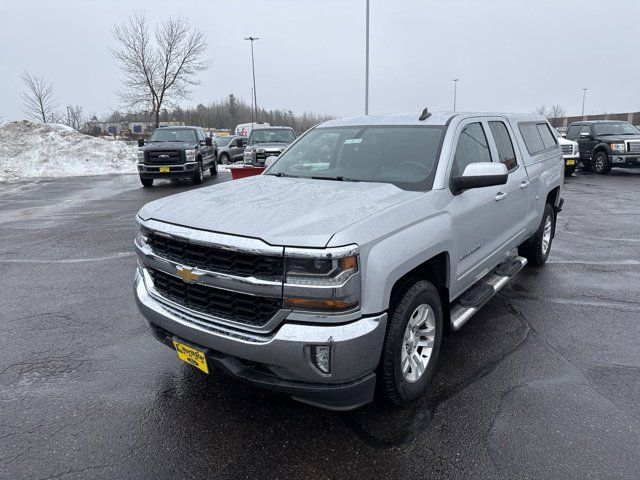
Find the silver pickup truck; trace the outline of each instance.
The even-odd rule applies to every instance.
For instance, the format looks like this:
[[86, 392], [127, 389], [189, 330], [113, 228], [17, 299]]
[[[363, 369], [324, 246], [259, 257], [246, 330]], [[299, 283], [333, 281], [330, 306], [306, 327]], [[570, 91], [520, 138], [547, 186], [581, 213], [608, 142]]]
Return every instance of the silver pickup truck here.
[[389, 402], [402, 406], [425, 391], [438, 359], [443, 331], [458, 329], [528, 263], [541, 267], [548, 257], [555, 230], [556, 215], [560, 212], [564, 164], [560, 148], [546, 120], [542, 116], [489, 113], [421, 113], [330, 120], [306, 132], [259, 176], [225, 183], [160, 199], [145, 205], [137, 215], [138, 233], [134, 244], [139, 258], [134, 287], [136, 302], [156, 339], [175, 349], [179, 358], [208, 373], [212, 366], [255, 385], [283, 392], [302, 402], [334, 410], [354, 409], [373, 400], [375, 387]]

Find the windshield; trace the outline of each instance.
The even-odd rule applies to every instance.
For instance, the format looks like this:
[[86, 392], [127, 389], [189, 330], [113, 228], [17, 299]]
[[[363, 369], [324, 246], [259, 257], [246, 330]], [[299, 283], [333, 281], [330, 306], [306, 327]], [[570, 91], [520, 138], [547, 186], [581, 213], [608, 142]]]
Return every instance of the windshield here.
[[630, 124], [625, 122], [618, 123], [609, 123], [595, 124], [594, 126], [596, 136], [631, 135], [635, 135], [640, 134], [640, 131]]
[[227, 136], [229, 137], [218, 137], [215, 139], [215, 143], [219, 146], [224, 146], [228, 145], [233, 137]]
[[308, 133], [281, 155], [265, 174], [302, 177], [326, 180], [361, 181], [391, 183], [408, 190], [429, 190], [431, 186], [443, 137], [446, 127], [442, 126], [402, 126], [398, 127], [378, 126], [355, 126], [351, 127], [317, 128]]
[[252, 131], [249, 137], [249, 144], [270, 143], [292, 143], [295, 138], [293, 131], [288, 129], [260, 129]]
[[160, 128], [155, 130], [151, 137], [149, 141], [152, 142], [196, 142], [196, 134], [195, 130], [187, 129]]

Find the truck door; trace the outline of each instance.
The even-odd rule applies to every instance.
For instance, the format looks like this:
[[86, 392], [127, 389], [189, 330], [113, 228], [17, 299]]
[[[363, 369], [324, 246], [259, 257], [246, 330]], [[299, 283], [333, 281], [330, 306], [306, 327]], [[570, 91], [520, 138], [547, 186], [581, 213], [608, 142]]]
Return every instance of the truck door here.
[[[505, 236], [503, 231], [508, 220], [501, 218], [507, 208], [501, 208], [502, 196], [505, 192], [505, 185], [468, 189], [453, 196], [450, 206], [454, 235], [453, 239], [455, 251], [452, 257], [452, 276], [451, 295], [456, 296], [472, 285], [492, 267], [496, 264]], [[467, 165], [478, 162], [492, 162], [495, 155], [495, 149], [490, 148], [487, 135], [488, 123], [479, 119], [470, 118], [462, 122], [457, 128], [449, 178], [462, 174]]]
[[507, 183], [501, 187], [502, 196], [496, 196], [496, 203], [495, 207], [499, 213], [496, 228], [501, 239], [501, 247], [505, 252], [518, 246], [523, 239], [527, 224], [527, 216], [529, 201], [529, 180], [526, 169], [514, 146], [513, 135], [508, 124], [503, 119], [490, 120], [488, 123], [491, 134], [492, 146], [495, 151], [494, 161], [506, 164], [509, 173]]
[[[597, 142], [594, 138], [594, 133], [590, 125], [586, 124], [587, 125], [582, 125], [579, 135], [578, 139], [580, 156], [582, 160], [589, 160], [593, 154], [594, 148]], [[588, 135], [586, 137], [583, 135]]]

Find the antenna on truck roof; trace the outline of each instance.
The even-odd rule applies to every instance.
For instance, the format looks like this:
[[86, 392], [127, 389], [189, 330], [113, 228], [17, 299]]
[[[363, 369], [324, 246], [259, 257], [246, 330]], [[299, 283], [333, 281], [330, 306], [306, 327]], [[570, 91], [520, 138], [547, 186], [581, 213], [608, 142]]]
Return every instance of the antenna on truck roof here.
[[428, 113], [428, 108], [425, 108], [419, 118], [419, 121], [423, 121], [429, 118], [432, 115], [429, 111]]

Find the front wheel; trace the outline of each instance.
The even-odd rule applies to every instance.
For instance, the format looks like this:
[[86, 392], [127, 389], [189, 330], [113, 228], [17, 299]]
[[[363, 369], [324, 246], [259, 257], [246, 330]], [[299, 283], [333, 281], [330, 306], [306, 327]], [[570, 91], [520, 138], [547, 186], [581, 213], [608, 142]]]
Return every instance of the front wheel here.
[[218, 163], [225, 165], [229, 163], [230, 159], [229, 155], [228, 155], [224, 153], [218, 157]]
[[152, 178], [144, 178], [140, 177], [141, 184], [145, 187], [150, 187], [153, 185], [154, 179]]
[[435, 287], [428, 281], [420, 280], [411, 284], [398, 296], [391, 306], [389, 321], [383, 349], [380, 370], [381, 387], [388, 402], [397, 405], [403, 405], [412, 401], [424, 392], [433, 374], [438, 358], [443, 328], [443, 314], [439, 295]]
[[211, 176], [216, 176], [218, 173], [218, 159], [216, 158], [210, 168], [210, 172]]
[[521, 245], [518, 249], [519, 254], [527, 259], [531, 265], [538, 266], [543, 266], [549, 255], [553, 238], [553, 234], [555, 230], [555, 212], [552, 206], [547, 203], [545, 207], [542, 220], [536, 233]]
[[606, 152], [602, 151], [598, 151], [595, 155], [592, 162], [594, 172], [598, 174], [608, 174], [612, 168], [611, 163], [608, 156]]
[[204, 180], [204, 174], [203, 167], [201, 162], [198, 162], [198, 165], [196, 173], [194, 174], [193, 181], [194, 184], [202, 184]]
[[565, 166], [565, 177], [570, 176], [575, 172], [576, 168], [575, 164], [571, 166]]

